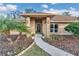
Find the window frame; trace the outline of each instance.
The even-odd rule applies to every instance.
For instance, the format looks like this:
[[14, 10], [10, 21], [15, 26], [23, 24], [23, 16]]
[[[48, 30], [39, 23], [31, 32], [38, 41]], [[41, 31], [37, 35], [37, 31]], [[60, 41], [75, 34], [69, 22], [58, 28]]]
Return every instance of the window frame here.
[[[56, 23], [50, 23], [50, 32], [56, 32], [54, 33], [58, 32], [58, 24]], [[52, 25], [52, 26], [51, 27], [51, 25]], [[56, 26], [57, 26], [57, 27], [56, 28]]]

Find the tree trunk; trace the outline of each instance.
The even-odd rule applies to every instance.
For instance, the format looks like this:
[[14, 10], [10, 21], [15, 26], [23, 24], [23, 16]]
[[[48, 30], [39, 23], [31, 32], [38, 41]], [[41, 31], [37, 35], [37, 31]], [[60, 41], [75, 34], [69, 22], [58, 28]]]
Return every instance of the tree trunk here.
[[10, 31], [9, 30], [4, 33], [4, 34], [9, 42], [12, 44], [13, 42], [11, 38], [10, 37]]
[[22, 32], [20, 32], [19, 35], [18, 35], [16, 40], [14, 41], [16, 42], [21, 38], [22, 34]]

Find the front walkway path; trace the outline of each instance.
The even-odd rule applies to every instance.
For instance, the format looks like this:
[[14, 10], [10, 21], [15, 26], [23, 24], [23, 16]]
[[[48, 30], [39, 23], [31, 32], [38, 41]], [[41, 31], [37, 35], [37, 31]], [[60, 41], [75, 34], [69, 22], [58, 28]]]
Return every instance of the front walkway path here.
[[75, 56], [62, 50], [50, 45], [50, 44], [47, 43], [42, 40], [42, 35], [38, 34], [35, 36], [35, 42], [37, 45], [38, 46], [49, 54], [53, 56]]

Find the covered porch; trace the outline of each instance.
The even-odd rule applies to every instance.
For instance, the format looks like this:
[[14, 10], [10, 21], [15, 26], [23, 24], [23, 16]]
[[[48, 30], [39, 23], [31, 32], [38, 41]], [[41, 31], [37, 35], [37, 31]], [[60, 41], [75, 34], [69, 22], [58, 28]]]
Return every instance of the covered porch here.
[[25, 14], [21, 14], [21, 16], [25, 18], [25, 22], [27, 25], [27, 26], [31, 27], [29, 29], [31, 33], [31, 34], [40, 33], [45, 34], [43, 35], [49, 36], [50, 34], [50, 24], [51, 16], [55, 16], [54, 15], [46, 13], [37, 13], [39, 14], [35, 13], [29, 13]]

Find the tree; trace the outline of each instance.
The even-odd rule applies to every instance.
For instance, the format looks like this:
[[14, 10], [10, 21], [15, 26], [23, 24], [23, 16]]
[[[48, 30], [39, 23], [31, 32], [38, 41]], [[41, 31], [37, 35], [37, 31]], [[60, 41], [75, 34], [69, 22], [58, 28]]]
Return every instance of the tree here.
[[24, 10], [26, 11], [24, 12], [29, 13], [36, 12], [34, 9], [30, 8]]
[[15, 19], [20, 18], [20, 15], [22, 12], [18, 10], [16, 11], [10, 11], [7, 15], [12, 18]]
[[62, 16], [63, 15], [65, 16], [69, 16], [72, 15], [68, 13], [70, 12], [63, 12]]
[[9, 18], [9, 17], [5, 18], [1, 18], [0, 21], [0, 33], [5, 35], [8, 41], [12, 42], [12, 39], [11, 41], [9, 34], [10, 36], [10, 30], [15, 30], [19, 32], [20, 32], [20, 33], [17, 38], [20, 39], [18, 37], [22, 35], [22, 32], [29, 33], [28, 28], [24, 23], [15, 21], [10, 19]]
[[27, 33], [25, 34], [30, 33], [28, 29], [29, 27], [24, 24], [25, 23], [19, 22], [15, 22], [15, 25], [14, 23], [15, 27], [13, 29], [19, 32], [19, 34], [16, 40], [17, 43], [18, 38], [19, 40], [22, 35], [22, 31], [23, 32]]
[[79, 20], [79, 17], [77, 17], [77, 20]]
[[79, 37], [79, 22], [74, 22], [65, 27], [65, 30], [71, 33], [72, 33], [77, 37]]

